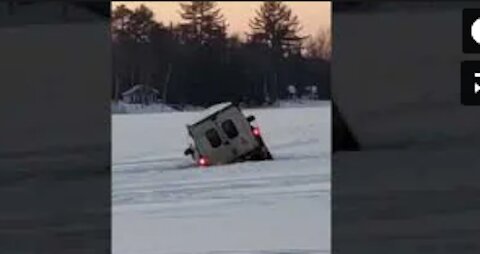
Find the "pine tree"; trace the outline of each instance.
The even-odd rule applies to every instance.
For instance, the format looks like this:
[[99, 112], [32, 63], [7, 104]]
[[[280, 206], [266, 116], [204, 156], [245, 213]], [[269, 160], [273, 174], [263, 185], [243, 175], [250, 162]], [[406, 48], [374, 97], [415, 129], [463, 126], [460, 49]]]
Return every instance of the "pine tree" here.
[[137, 8], [133, 12], [131, 16], [129, 24], [128, 29], [129, 34], [133, 36], [133, 39], [137, 42], [150, 42], [150, 37], [153, 31], [162, 25], [154, 21], [154, 13], [149, 8], [142, 4]]
[[251, 43], [259, 45], [265, 45], [268, 49], [268, 56], [270, 64], [270, 70], [265, 74], [264, 83], [264, 95], [274, 102], [281, 96], [280, 92], [285, 90], [281, 87], [286, 85], [282, 76], [282, 70], [286, 63], [285, 58], [291, 56], [300, 56], [302, 46], [302, 42], [305, 38], [298, 35], [301, 30], [301, 27], [297, 16], [293, 14], [291, 9], [285, 4], [279, 1], [265, 1], [256, 12], [256, 16], [250, 21], [249, 25], [251, 29], [251, 33], [247, 34]]
[[152, 77], [157, 69], [157, 61], [152, 53], [154, 48], [152, 42], [152, 38], [163, 26], [155, 21], [153, 12], [145, 5], [141, 5], [133, 10], [128, 9], [125, 5], [119, 5], [112, 13], [112, 19], [113, 59], [113, 67], [115, 75], [114, 80], [114, 97], [119, 99], [119, 94], [134, 85], [141, 83], [147, 85], [152, 85]]
[[300, 52], [302, 40], [306, 37], [302, 37], [297, 34], [302, 30], [297, 16], [293, 14], [291, 9], [285, 4], [280, 1], [265, 1], [261, 6], [259, 10], [256, 10], [256, 16], [250, 21], [249, 25], [252, 31], [249, 35], [251, 40], [252, 40], [266, 44], [275, 53], [282, 56], [287, 53], [291, 54]]
[[226, 26], [224, 17], [220, 12], [221, 10], [217, 7], [215, 2], [211, 1], [193, 1], [189, 3], [180, 3], [181, 10], [180, 15], [185, 22], [181, 25], [183, 32], [183, 37], [187, 40], [203, 44], [211, 42], [218, 39], [224, 39], [226, 36]]
[[128, 26], [133, 12], [124, 5], [118, 5], [112, 12], [111, 25], [112, 39], [115, 41], [121, 40], [127, 37], [128, 35], [127, 28]]
[[129, 39], [139, 43], [146, 42], [150, 41], [150, 36], [153, 31], [162, 25], [154, 21], [154, 16], [153, 12], [149, 8], [144, 5], [141, 5], [137, 8], [133, 10], [128, 9], [125, 5], [121, 5], [113, 10], [111, 23], [113, 39]]

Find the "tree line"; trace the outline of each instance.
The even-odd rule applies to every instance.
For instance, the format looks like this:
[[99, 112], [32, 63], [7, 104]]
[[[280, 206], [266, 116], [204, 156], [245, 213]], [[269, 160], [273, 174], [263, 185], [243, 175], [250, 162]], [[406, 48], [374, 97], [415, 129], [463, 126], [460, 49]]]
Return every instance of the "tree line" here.
[[111, 25], [113, 59], [112, 100], [119, 100], [121, 93], [138, 84], [142, 84], [159, 90], [163, 101], [170, 104], [186, 104], [206, 106], [227, 100], [255, 105], [274, 102], [288, 96], [287, 86], [295, 85], [298, 90], [303, 90], [308, 86], [317, 85], [320, 98], [325, 99], [329, 98], [330, 39], [328, 31], [311, 38], [300, 36], [301, 28], [298, 18], [285, 3], [278, 1], [268, 1], [263, 3], [249, 22], [250, 29], [243, 38], [238, 34], [227, 35], [228, 24], [216, 2], [210, 1], [193, 1], [184, 3], [179, 3], [181, 22], [175, 25], [155, 21], [153, 11], [143, 4], [133, 10], [119, 4], [112, 12]]

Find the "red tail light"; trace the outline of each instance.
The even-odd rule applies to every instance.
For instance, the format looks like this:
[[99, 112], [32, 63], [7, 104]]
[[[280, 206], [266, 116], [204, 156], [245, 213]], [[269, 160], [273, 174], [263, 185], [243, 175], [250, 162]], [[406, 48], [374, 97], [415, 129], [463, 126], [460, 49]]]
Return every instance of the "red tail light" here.
[[207, 166], [208, 164], [208, 159], [206, 157], [202, 157], [198, 160], [198, 164], [201, 166]]
[[254, 136], [260, 136], [261, 132], [260, 134], [260, 129], [258, 127], [254, 127], [252, 131]]

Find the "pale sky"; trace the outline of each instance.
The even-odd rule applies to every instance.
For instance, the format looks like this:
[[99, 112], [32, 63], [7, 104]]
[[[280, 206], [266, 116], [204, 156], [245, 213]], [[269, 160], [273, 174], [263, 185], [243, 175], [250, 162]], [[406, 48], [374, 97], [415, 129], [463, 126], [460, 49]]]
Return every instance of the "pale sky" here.
[[[293, 13], [297, 15], [303, 28], [301, 35], [316, 35], [320, 29], [329, 29], [331, 25], [331, 2], [290, 2], [286, 1], [285, 3], [292, 9]], [[226, 19], [228, 24], [228, 34], [237, 33], [243, 37], [244, 33], [250, 30], [248, 24], [251, 18], [255, 16], [255, 11], [260, 6], [262, 2], [217, 2], [217, 6], [221, 8], [222, 12]], [[168, 24], [170, 22], [177, 23], [181, 20], [178, 12], [180, 11], [179, 2], [140, 2], [112, 1], [112, 9], [121, 4], [125, 4], [128, 8], [132, 9], [142, 4], [150, 8], [154, 12], [156, 20]]]

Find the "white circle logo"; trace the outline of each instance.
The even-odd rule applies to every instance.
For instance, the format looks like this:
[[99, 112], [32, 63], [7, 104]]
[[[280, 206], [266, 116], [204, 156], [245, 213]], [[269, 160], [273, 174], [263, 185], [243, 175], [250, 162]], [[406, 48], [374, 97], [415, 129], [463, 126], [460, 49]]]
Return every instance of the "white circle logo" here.
[[479, 44], [480, 44], [480, 18], [477, 18], [473, 24], [472, 23], [471, 30], [471, 35], [474, 40]]

